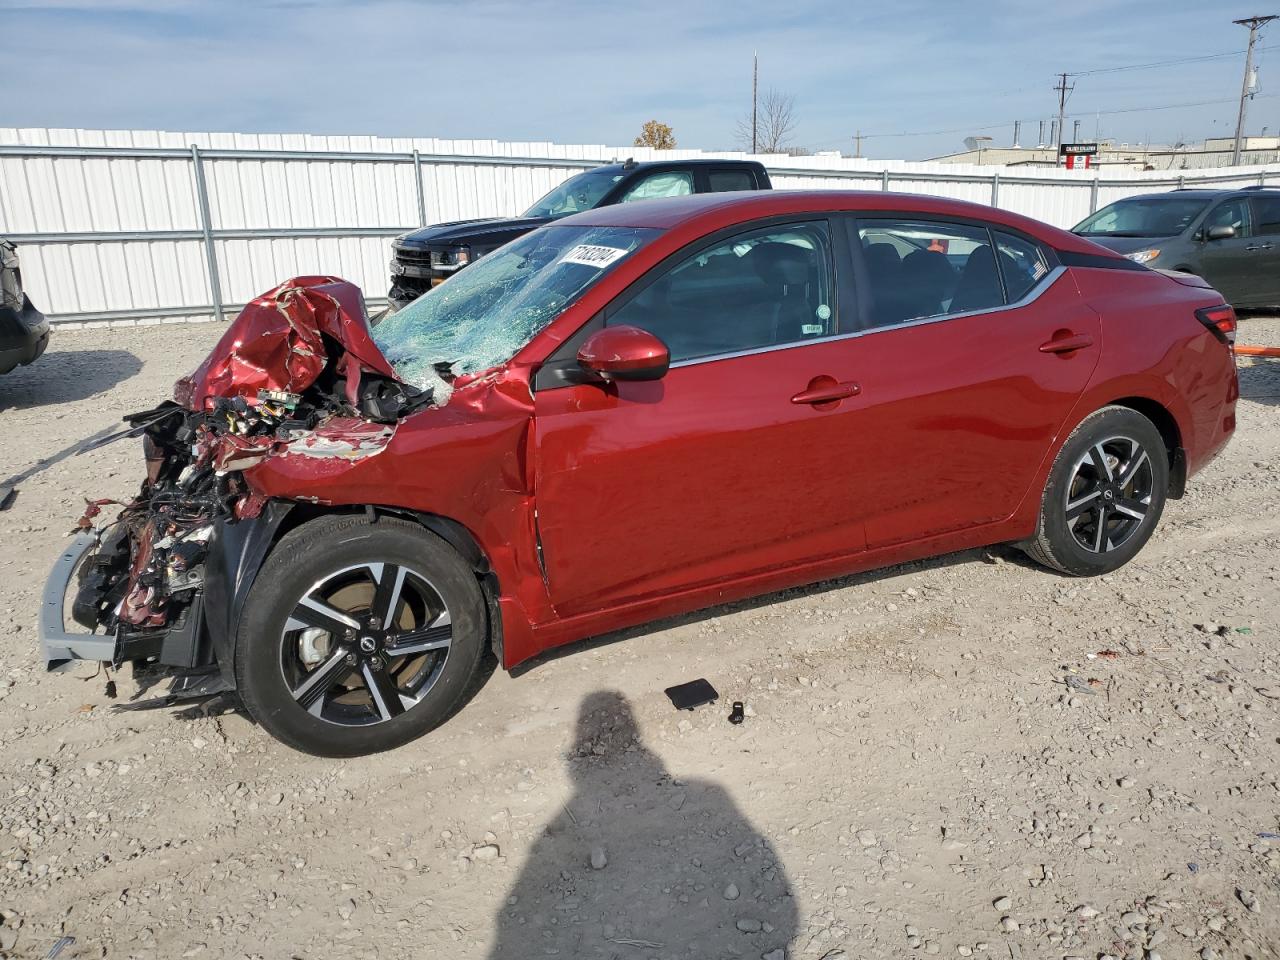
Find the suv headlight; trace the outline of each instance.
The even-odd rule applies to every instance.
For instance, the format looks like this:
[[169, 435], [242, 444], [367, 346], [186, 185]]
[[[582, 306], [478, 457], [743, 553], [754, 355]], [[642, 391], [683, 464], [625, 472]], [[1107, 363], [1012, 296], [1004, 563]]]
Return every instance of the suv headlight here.
[[460, 246], [443, 249], [430, 250], [430, 263], [433, 268], [447, 271], [455, 270], [470, 263], [470, 252], [468, 247]]
[[1147, 263], [1159, 257], [1160, 251], [1157, 247], [1125, 254], [1126, 258], [1138, 263], [1143, 264]]

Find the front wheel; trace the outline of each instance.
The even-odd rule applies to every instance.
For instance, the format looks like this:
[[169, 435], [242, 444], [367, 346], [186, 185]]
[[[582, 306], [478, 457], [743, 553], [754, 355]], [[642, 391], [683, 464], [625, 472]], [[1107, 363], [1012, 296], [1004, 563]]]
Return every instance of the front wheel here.
[[251, 716], [273, 736], [303, 752], [330, 757], [357, 756], [399, 747], [442, 723], [472, 693], [485, 674], [487, 620], [483, 595], [473, 572], [451, 547], [413, 522], [384, 517], [373, 523], [362, 517], [324, 517], [289, 532], [268, 557], [248, 597], [236, 642], [236, 672], [240, 696]]
[[1077, 426], [1062, 448], [1050, 472], [1044, 492], [1036, 537], [1023, 547], [1032, 558], [1045, 565], [1073, 576], [1091, 576], [1109, 573], [1131, 560], [1151, 537], [1163, 511], [1169, 483], [1169, 460], [1163, 439], [1151, 420], [1129, 408], [1109, 405], [1093, 413]]

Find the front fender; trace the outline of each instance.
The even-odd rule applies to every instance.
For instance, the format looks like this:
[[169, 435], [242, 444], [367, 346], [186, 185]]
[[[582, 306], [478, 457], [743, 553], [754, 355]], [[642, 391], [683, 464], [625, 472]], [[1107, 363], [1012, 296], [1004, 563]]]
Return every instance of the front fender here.
[[204, 619], [221, 675], [234, 689], [235, 683], [235, 640], [242, 611], [249, 592], [281, 526], [296, 504], [288, 501], [270, 499], [258, 517], [217, 523], [210, 538], [205, 564]]

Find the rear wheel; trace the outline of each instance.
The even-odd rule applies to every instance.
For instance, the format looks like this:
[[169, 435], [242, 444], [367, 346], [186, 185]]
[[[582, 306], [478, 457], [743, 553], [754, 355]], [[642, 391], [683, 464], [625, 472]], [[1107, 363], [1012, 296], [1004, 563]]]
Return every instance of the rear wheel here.
[[1127, 407], [1108, 406], [1090, 415], [1072, 432], [1053, 465], [1044, 491], [1037, 535], [1024, 549], [1034, 560], [1075, 577], [1105, 574], [1122, 566], [1138, 553], [1154, 531], [1164, 508], [1169, 482], [1169, 460], [1162, 436], [1149, 419]]
[[355, 756], [394, 748], [420, 736], [447, 719], [483, 679], [487, 628], [484, 599], [474, 574], [452, 548], [415, 524], [394, 518], [332, 517], [308, 523], [285, 536], [265, 563], [248, 597], [237, 640], [236, 671], [240, 696], [253, 718], [275, 737], [300, 750], [321, 756]]

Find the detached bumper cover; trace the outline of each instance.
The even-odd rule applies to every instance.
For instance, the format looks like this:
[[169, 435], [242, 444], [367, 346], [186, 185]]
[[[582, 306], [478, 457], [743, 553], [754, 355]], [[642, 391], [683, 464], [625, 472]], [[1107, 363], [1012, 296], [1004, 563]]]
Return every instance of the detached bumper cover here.
[[66, 593], [82, 560], [98, 545], [96, 535], [83, 533], [76, 536], [56, 560], [45, 586], [39, 615], [38, 632], [42, 655], [47, 670], [56, 670], [74, 660], [114, 661], [117, 643], [115, 636], [90, 634], [84, 632], [72, 633], [67, 631], [64, 613]]

